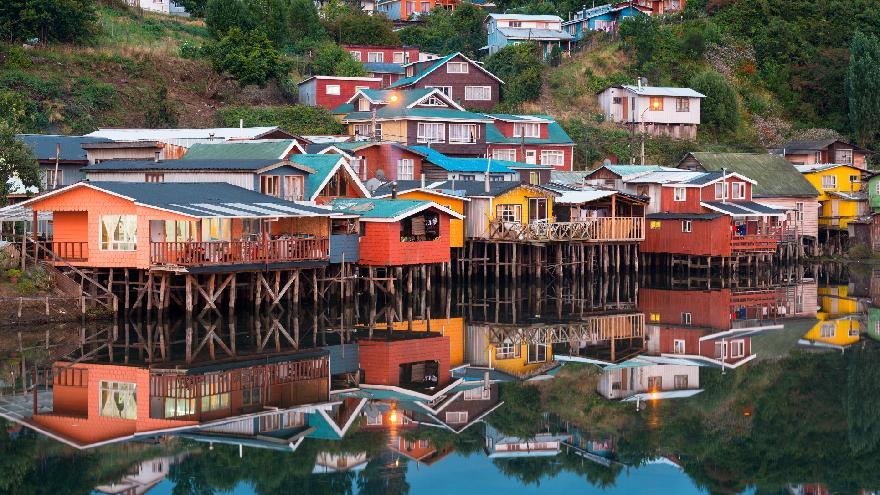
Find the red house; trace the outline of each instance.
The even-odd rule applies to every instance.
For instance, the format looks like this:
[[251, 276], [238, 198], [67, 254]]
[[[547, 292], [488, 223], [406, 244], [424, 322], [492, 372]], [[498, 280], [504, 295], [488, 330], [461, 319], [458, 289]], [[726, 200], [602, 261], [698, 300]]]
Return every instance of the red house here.
[[419, 62], [415, 61], [406, 66], [406, 77], [399, 79], [388, 87], [392, 89], [436, 88], [464, 108], [488, 111], [500, 102], [500, 89], [504, 82], [486, 69], [480, 64], [458, 52], [437, 59]]
[[450, 384], [451, 379], [450, 370], [450, 348], [449, 337], [436, 334], [423, 334], [417, 337], [402, 339], [392, 335], [389, 340], [372, 339], [359, 341], [359, 358], [362, 371], [361, 384], [398, 388], [410, 391], [424, 391], [428, 396]]
[[450, 242], [450, 219], [464, 219], [463, 215], [431, 201], [387, 199], [346, 199], [334, 199], [329, 204], [336, 212], [352, 215], [360, 215], [360, 243], [359, 264], [370, 266], [396, 266], [441, 263], [448, 263], [451, 259]]
[[364, 45], [342, 45], [342, 48], [349, 52], [353, 58], [365, 64], [370, 63], [390, 63], [403, 65], [419, 61], [420, 55], [420, 51], [418, 47], [408, 46], [386, 46]]
[[353, 142], [335, 143], [320, 151], [321, 154], [336, 153], [351, 157], [351, 168], [357, 172], [359, 178], [365, 182], [371, 179], [377, 179], [382, 181], [393, 180], [418, 180], [422, 173], [422, 165], [426, 155], [398, 143], [391, 142], [351, 141]]
[[739, 254], [774, 253], [784, 236], [786, 212], [751, 200], [754, 181], [741, 174], [721, 172], [707, 172], [679, 181], [664, 184], [659, 189], [660, 198], [652, 197], [651, 202], [659, 201], [659, 212], [646, 215], [648, 226], [641, 248], [642, 253], [673, 254], [730, 258]]
[[299, 103], [311, 106], [320, 106], [331, 110], [346, 102], [360, 89], [379, 89], [382, 85], [382, 79], [371, 77], [312, 76], [298, 83], [299, 97]]
[[554, 170], [573, 171], [574, 143], [561, 126], [549, 116], [491, 114], [487, 116], [495, 122], [486, 125], [486, 140], [488, 151], [494, 159], [552, 166]]

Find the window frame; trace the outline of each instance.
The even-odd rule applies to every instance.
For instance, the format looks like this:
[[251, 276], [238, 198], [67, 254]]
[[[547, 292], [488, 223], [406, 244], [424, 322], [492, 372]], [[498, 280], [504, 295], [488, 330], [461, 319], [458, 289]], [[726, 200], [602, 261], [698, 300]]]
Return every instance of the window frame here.
[[[446, 63], [446, 72], [450, 74], [469, 74], [469, 65], [467, 62], [457, 61], [451, 61]], [[453, 67], [463, 68], [465, 70], [452, 70]]]
[[[417, 122], [417, 142], [422, 143], [442, 143], [446, 142], [446, 126], [444, 123], [428, 122]], [[427, 137], [424, 131], [429, 128], [434, 129], [440, 129], [439, 137]]]
[[[497, 148], [492, 150], [492, 158], [496, 160], [516, 161], [516, 149], [510, 148]], [[880, 189], [880, 181], [878, 181], [878, 189]], [[501, 154], [501, 156], [498, 155]]]
[[683, 187], [674, 187], [673, 198], [674, 202], [683, 202], [687, 201], [687, 188]]
[[714, 183], [715, 189], [715, 200], [724, 200], [729, 199], [730, 190], [728, 181], [722, 181]]
[[[137, 215], [100, 215], [98, 224], [99, 232], [99, 247], [101, 251], [120, 252], [132, 252], [137, 251], [137, 238], [138, 236]], [[123, 232], [123, 234], [130, 235], [130, 240], [119, 240], [113, 239], [120, 224], [123, 220], [133, 223], [134, 228], [133, 232]], [[107, 217], [116, 217], [116, 226], [112, 232], [106, 231], [107, 236], [105, 240], [105, 228], [107, 225], [103, 220]]]
[[[673, 354], [686, 354], [686, 339], [673, 339]], [[679, 348], [680, 345], [680, 350]]]
[[[515, 222], [522, 223], [522, 204], [495, 204], [495, 219], [505, 222]], [[507, 219], [508, 213], [512, 213], [513, 219]]]
[[681, 324], [685, 326], [689, 326], [692, 325], [692, 313], [688, 312], [681, 312]]
[[348, 52], [354, 59], [358, 61], [362, 61], [361, 56], [361, 51], [357, 50], [352, 50]]
[[738, 200], [742, 200], [746, 199], [746, 182], [732, 182], [730, 194], [731, 194], [731, 199]]
[[329, 84], [325, 86], [325, 95], [336, 96], [341, 96], [341, 85], [337, 84]]
[[690, 98], [686, 97], [676, 97], [676, 112], [686, 113], [690, 111]]
[[[475, 124], [450, 123], [447, 125], [448, 129], [448, 143], [463, 144], [472, 144], [477, 143], [479, 136], [479, 127]], [[453, 137], [453, 128], [457, 132], [469, 129], [471, 130], [470, 134], [471, 138], [464, 139], [461, 137]], [[466, 131], [464, 134], [468, 134]]]
[[837, 189], [837, 179], [836, 175], [830, 174], [823, 174], [821, 177], [821, 184], [823, 189]]
[[[540, 124], [533, 122], [518, 122], [513, 124], [513, 137], [528, 138], [540, 138]], [[535, 132], [526, 132], [530, 130]]]
[[367, 51], [367, 63], [384, 63], [384, 52], [371, 52]]
[[[465, 86], [464, 99], [468, 101], [492, 101], [492, 86]], [[480, 89], [481, 93], [477, 95], [481, 97], [474, 97], [473, 92]], [[469, 91], [471, 92], [469, 97]]]
[[[540, 159], [540, 163], [543, 165], [548, 165], [556, 167], [559, 166], [565, 166], [565, 155], [564, 151], [558, 150], [541, 150]], [[547, 160], [547, 156], [553, 156], [559, 160]]]
[[692, 233], [692, 221], [690, 220], [682, 220], [682, 233]]
[[401, 158], [397, 160], [396, 169], [396, 176], [397, 180], [414, 180], [415, 174], [415, 160], [411, 158]]

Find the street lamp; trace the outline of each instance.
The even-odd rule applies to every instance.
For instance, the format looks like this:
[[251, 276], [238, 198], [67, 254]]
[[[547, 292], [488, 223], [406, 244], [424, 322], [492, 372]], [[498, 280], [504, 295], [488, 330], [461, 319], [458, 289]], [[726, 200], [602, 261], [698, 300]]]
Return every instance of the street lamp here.
[[641, 144], [640, 157], [641, 165], [644, 166], [645, 164], [645, 136], [646, 132], [644, 118], [645, 113], [650, 110], [657, 111], [661, 110], [662, 106], [662, 103], [660, 99], [651, 99], [648, 107], [647, 107], [641, 112], [639, 120], [642, 129]]

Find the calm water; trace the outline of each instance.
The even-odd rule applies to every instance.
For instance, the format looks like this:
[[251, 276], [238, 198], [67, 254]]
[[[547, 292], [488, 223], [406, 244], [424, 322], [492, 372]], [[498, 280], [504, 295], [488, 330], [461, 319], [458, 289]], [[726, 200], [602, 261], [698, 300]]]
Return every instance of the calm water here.
[[[396, 300], [365, 296], [354, 302], [228, 321], [211, 314], [188, 324], [180, 319], [50, 329], [48, 350], [43, 329], [24, 335], [26, 361], [68, 360], [141, 369], [189, 369], [209, 363], [262, 359], [296, 351], [329, 350], [332, 391], [328, 398], [285, 407], [279, 424], [270, 409], [133, 439], [114, 438], [111, 432], [100, 432], [100, 445], [83, 445], [79, 431], [24, 428], [29, 418], [0, 422], [0, 493], [268, 494], [273, 493], [447, 494], [592, 493], [867, 493], [880, 488], [880, 343], [875, 341], [880, 324], [880, 273], [818, 268], [726, 283], [647, 277], [554, 287], [478, 287], [435, 290]], [[369, 343], [415, 343], [435, 352], [427, 361], [390, 366], [398, 387], [375, 387], [384, 378], [372, 367]], [[14, 404], [31, 404], [31, 395], [8, 395], [19, 368], [17, 342], [1, 356], [7, 395], [0, 402], [8, 417]], [[150, 415], [163, 413], [151, 402]], [[443, 348], [429, 346], [439, 336]]]

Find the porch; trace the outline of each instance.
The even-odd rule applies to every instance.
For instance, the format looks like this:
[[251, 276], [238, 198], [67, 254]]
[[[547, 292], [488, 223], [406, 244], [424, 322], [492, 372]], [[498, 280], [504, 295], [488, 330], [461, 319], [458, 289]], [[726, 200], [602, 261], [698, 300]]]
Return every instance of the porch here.
[[312, 260], [329, 260], [329, 239], [323, 238], [295, 238], [252, 241], [226, 241], [150, 242], [150, 264], [154, 266], [179, 266], [183, 267], [237, 264], [290, 262]]
[[565, 222], [539, 222], [525, 223], [514, 221], [505, 221], [497, 219], [490, 222], [489, 237], [494, 240], [537, 242], [567, 241], [606, 242], [639, 242], [644, 240], [644, 217], [599, 217], [590, 219]]

